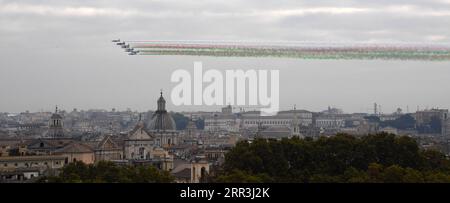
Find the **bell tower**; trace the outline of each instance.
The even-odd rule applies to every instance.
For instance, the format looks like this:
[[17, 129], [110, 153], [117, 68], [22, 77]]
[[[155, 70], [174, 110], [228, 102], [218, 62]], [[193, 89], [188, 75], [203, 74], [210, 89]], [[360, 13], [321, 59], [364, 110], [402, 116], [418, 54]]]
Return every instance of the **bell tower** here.
[[51, 138], [57, 138], [62, 137], [64, 136], [63, 127], [63, 120], [62, 116], [58, 113], [58, 108], [56, 105], [55, 112], [51, 117], [49, 123], [49, 127], [48, 136]]
[[300, 133], [300, 122], [299, 124], [297, 113], [296, 107], [294, 104], [294, 117], [291, 124], [291, 136], [298, 136], [302, 135]]

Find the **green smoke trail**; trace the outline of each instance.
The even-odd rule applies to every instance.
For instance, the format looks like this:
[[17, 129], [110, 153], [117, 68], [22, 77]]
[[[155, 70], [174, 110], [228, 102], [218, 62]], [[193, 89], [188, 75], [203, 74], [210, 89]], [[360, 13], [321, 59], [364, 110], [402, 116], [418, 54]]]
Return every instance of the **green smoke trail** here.
[[130, 43], [134, 49], [139, 51], [139, 55], [175, 55], [198, 56], [231, 57], [271, 57], [288, 58], [311, 59], [356, 60], [354, 59], [375, 60], [412, 60], [435, 61], [450, 61], [450, 46], [436, 45], [377, 45], [359, 45], [355, 46], [347, 45], [340, 45], [328, 46], [324, 45], [318, 46], [282, 45], [248, 44], [242, 44], [193, 43], [185, 42], [181, 43], [173, 42], [163, 42], [151, 41], [153, 42], [135, 43]]

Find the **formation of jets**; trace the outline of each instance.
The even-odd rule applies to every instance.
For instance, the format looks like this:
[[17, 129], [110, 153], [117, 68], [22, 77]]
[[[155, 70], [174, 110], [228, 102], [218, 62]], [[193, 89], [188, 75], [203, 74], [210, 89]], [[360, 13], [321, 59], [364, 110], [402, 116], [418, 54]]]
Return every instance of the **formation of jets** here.
[[111, 41], [114, 43], [117, 43], [115, 44], [122, 47], [120, 48], [123, 48], [128, 54], [129, 55], [135, 55], [139, 53], [141, 51], [135, 50], [133, 49], [135, 48], [130, 48], [130, 44], [126, 44], [126, 42], [124, 41], [119, 40], [121, 39], [116, 39]]

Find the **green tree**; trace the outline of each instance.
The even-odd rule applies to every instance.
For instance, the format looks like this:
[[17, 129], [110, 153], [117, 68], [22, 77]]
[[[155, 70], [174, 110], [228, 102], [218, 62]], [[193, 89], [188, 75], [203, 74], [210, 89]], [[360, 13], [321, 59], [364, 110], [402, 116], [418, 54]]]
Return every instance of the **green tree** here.
[[159, 170], [152, 166], [123, 166], [117, 165], [111, 162], [103, 161], [93, 164], [88, 165], [78, 161], [79, 162], [74, 162], [67, 165], [63, 168], [59, 176], [53, 177], [44, 177], [37, 181], [39, 182], [72, 183], [167, 183], [174, 182], [174, 179], [169, 172]]
[[[322, 137], [318, 139], [301, 139], [297, 137], [279, 140], [257, 139], [251, 143], [244, 141], [240, 142], [225, 155], [225, 162], [222, 166], [221, 172], [217, 174], [223, 179], [213, 177], [212, 181], [227, 180], [240, 181], [235, 177], [245, 176], [251, 180], [260, 181], [254, 177], [268, 176], [263, 181], [276, 182], [413, 182], [436, 181], [440, 176], [445, 182], [450, 174], [450, 160], [439, 152], [427, 150], [420, 150], [418, 144], [413, 138], [385, 133], [356, 137], [344, 134], [340, 134], [330, 137]], [[249, 181], [242, 177], [242, 181]]]
[[205, 125], [204, 120], [202, 119], [197, 119], [195, 122], [197, 129], [199, 129], [203, 130]]
[[392, 166], [386, 168], [383, 172], [382, 176], [383, 182], [390, 183], [399, 183], [403, 182], [403, 178], [405, 174], [405, 169], [400, 166], [396, 165], [392, 165]]
[[257, 175], [252, 175], [243, 171], [236, 169], [234, 169], [229, 173], [218, 176], [216, 180], [215, 179], [216, 182], [229, 183], [260, 183], [267, 182], [268, 176], [264, 175], [256, 176]]
[[182, 130], [186, 129], [186, 127], [189, 121], [189, 118], [183, 115], [184, 114], [176, 113], [171, 113], [174, 120], [175, 121], [177, 130]]
[[405, 170], [405, 174], [404, 174], [402, 182], [407, 183], [420, 183], [424, 182], [424, 178], [422, 173], [418, 171], [411, 168], [406, 168]]
[[383, 127], [390, 126], [399, 129], [404, 130], [408, 130], [415, 129], [416, 119], [415, 121], [414, 117], [409, 114], [405, 114], [394, 120], [388, 120], [380, 123], [381, 126]]

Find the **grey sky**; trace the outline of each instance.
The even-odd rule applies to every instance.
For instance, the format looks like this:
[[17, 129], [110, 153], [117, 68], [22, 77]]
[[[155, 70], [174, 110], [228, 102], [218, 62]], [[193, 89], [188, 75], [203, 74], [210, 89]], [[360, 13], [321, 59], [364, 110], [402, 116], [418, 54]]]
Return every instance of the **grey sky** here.
[[[430, 107], [435, 106], [448, 108], [450, 104], [450, 62], [363, 61], [313, 61], [294, 59], [283, 59], [150, 56], [129, 57], [110, 43], [111, 39], [120, 38], [126, 40], [168, 39], [175, 40], [275, 40], [336, 42], [399, 42], [450, 43], [450, 0], [392, 0], [370, 1], [307, 1], [229, 0], [225, 1], [207, 0], [188, 1], [184, 0], [141, 0], [137, 1], [95, 0], [70, 1], [58, 0], [0, 0], [0, 111], [50, 110], [58, 103], [63, 109], [114, 108], [123, 109], [127, 107], [140, 110], [154, 109], [159, 88], [170, 90], [174, 85], [169, 82], [171, 72], [178, 68], [192, 69], [194, 61], [204, 61], [204, 68], [226, 69], [231, 68], [279, 68], [281, 76], [281, 108], [288, 108], [295, 103], [302, 109], [321, 110], [332, 104], [348, 112], [365, 111], [375, 102], [381, 103], [383, 111], [392, 111], [398, 106], [415, 110], [417, 105]], [[169, 106], [172, 110], [180, 110], [185, 108]]]

